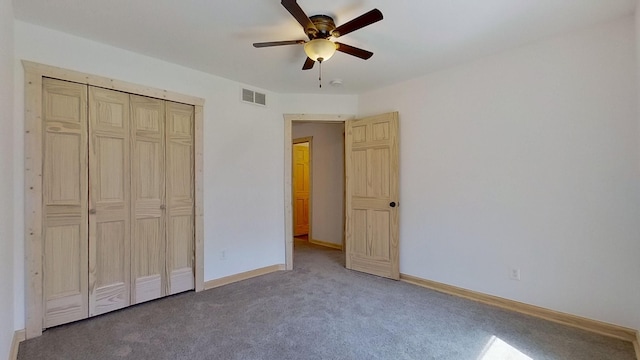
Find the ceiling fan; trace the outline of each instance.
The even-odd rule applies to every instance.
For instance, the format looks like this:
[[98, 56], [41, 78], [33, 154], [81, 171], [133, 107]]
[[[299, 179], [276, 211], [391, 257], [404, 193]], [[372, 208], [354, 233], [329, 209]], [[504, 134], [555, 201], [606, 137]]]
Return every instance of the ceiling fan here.
[[303, 28], [310, 41], [298, 40], [267, 42], [254, 43], [253, 46], [257, 48], [276, 46], [289, 45], [304, 44], [304, 48], [307, 58], [301, 70], [307, 70], [312, 69], [316, 61], [320, 63], [329, 59], [337, 51], [345, 53], [365, 60], [370, 58], [373, 54], [372, 52], [338, 42], [334, 42], [328, 39], [332, 37], [337, 38], [367, 26], [383, 19], [383, 16], [379, 9], [374, 9], [348, 22], [337, 27], [331, 17], [326, 15], [316, 15], [308, 17], [295, 0], [282, 0], [281, 3], [300, 24]]

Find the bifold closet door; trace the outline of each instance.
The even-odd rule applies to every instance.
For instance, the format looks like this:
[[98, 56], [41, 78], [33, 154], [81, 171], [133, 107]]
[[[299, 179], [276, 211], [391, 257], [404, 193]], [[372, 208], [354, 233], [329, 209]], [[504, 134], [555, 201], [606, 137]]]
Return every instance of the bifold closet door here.
[[165, 145], [165, 135], [164, 131], [165, 115], [165, 106], [163, 100], [134, 95], [131, 95], [131, 131], [132, 157], [131, 178], [132, 210], [133, 216], [132, 225], [132, 278], [133, 284], [132, 303], [139, 303], [165, 296], [167, 292], [165, 265], [166, 242], [165, 229]]
[[166, 101], [166, 197], [167, 207], [166, 211], [167, 243], [167, 273], [169, 280], [169, 294], [173, 294], [194, 289], [194, 240], [195, 236], [194, 219], [194, 106]]
[[50, 79], [43, 79], [43, 158], [43, 259], [43, 291], [44, 309], [43, 327], [46, 328], [82, 319], [88, 317], [88, 292], [87, 187], [87, 86], [80, 84]]
[[89, 196], [89, 315], [94, 316], [125, 307], [130, 304], [131, 275], [130, 260], [130, 135], [130, 113], [129, 94], [89, 86], [89, 177], [90, 181]]

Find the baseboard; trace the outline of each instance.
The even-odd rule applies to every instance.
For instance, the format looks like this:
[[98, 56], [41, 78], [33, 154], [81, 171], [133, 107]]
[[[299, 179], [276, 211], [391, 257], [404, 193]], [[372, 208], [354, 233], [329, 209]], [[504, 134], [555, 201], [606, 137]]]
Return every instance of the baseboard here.
[[636, 355], [637, 360], [640, 360], [640, 331], [639, 329], [636, 333], [636, 338], [634, 342], [633, 340], [633, 343]]
[[259, 276], [264, 275], [278, 271], [285, 270], [285, 264], [277, 264], [271, 266], [260, 268], [253, 270], [228, 276], [222, 278], [206, 281], [204, 285], [204, 290], [207, 290], [222, 286], [244, 280]]
[[23, 328], [22, 330], [16, 330], [13, 337], [10, 351], [9, 360], [16, 360], [18, 355], [19, 344], [26, 339], [26, 332]]
[[309, 242], [310, 243], [322, 246], [339, 250], [342, 250], [343, 248], [342, 244], [338, 244], [327, 242], [322, 241], [313, 239], [310, 239]]
[[[400, 274], [400, 280], [409, 283], [441, 292], [498, 307], [508, 310], [528, 315], [585, 330], [607, 336], [632, 342], [638, 342], [638, 336], [636, 330], [578, 316], [560, 312], [503, 298], [432, 281], [404, 274]], [[637, 346], [635, 351], [638, 352]]]

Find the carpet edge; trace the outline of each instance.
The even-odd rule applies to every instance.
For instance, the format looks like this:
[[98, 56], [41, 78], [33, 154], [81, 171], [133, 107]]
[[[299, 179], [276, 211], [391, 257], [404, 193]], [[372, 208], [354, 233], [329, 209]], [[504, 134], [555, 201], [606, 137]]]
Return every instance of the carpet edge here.
[[405, 274], [400, 274], [400, 280], [415, 285], [451, 295], [464, 298], [535, 317], [607, 336], [634, 343], [638, 360], [640, 360], [640, 350], [637, 344], [639, 338], [638, 331], [633, 329], [600, 321], [561, 312], [504, 298], [474, 291]]

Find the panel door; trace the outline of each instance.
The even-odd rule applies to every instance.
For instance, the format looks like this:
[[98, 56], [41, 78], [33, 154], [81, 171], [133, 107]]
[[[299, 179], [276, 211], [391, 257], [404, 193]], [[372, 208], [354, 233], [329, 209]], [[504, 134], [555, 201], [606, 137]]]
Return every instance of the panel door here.
[[43, 285], [44, 309], [43, 327], [46, 328], [82, 319], [88, 317], [88, 271], [87, 178], [87, 86], [80, 84], [50, 79], [43, 79], [43, 112], [44, 143], [43, 170]]
[[165, 120], [165, 106], [163, 100], [134, 95], [131, 95], [131, 162], [131, 209], [133, 216], [131, 227], [131, 263], [133, 285], [132, 292], [132, 303], [136, 304], [158, 298], [166, 295], [165, 254], [166, 249], [164, 217], [165, 201], [165, 164], [164, 160], [165, 144], [164, 126]]
[[294, 222], [294, 236], [308, 234], [309, 230], [309, 186], [310, 182], [309, 175], [309, 143], [294, 144], [293, 148], [294, 170], [293, 168], [294, 198], [294, 212], [293, 216]]
[[347, 268], [399, 280], [398, 222], [398, 117], [396, 112], [346, 122], [345, 154], [346, 176], [346, 209], [347, 213], [346, 224], [346, 264]]
[[194, 219], [194, 133], [194, 106], [166, 101], [166, 108], [166, 217], [167, 251], [166, 269], [168, 278], [168, 295], [194, 289]]
[[130, 304], [131, 273], [130, 264], [130, 142], [129, 119], [130, 107], [128, 94], [89, 86], [89, 177], [90, 181], [89, 206], [89, 311], [92, 316], [126, 307]]

